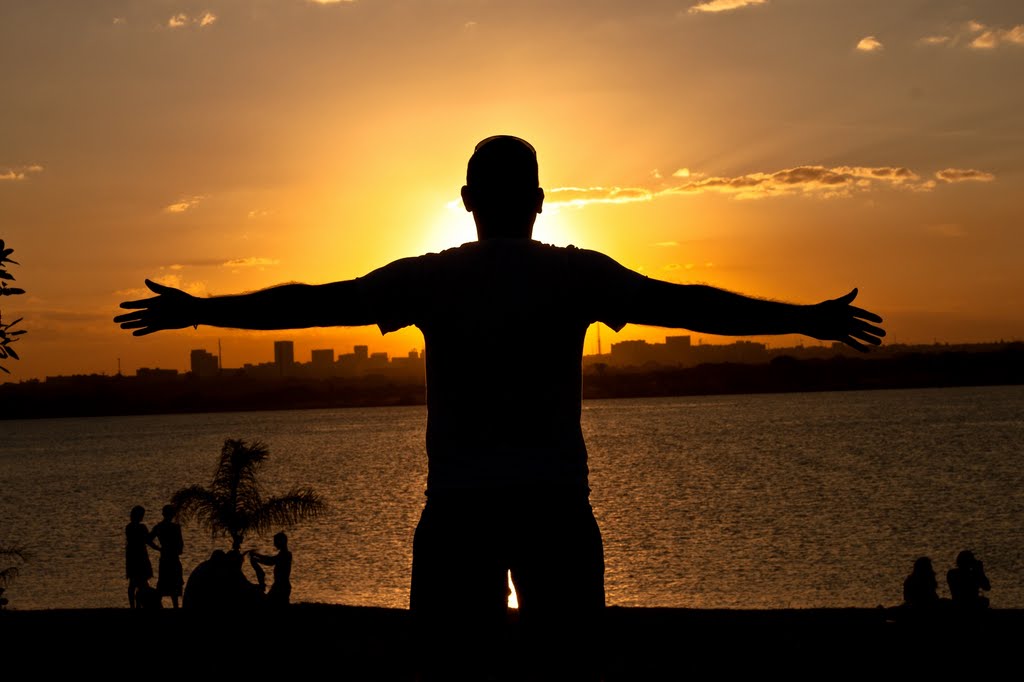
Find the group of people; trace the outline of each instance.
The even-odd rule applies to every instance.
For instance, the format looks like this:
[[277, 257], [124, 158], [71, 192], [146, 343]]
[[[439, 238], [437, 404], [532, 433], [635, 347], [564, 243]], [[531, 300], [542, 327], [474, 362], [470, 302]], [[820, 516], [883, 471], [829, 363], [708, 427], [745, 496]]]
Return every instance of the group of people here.
[[[130, 521], [125, 528], [126, 577], [128, 581], [128, 599], [130, 608], [161, 608], [164, 597], [170, 597], [173, 608], [179, 608], [179, 603], [189, 608], [229, 608], [261, 605], [280, 606], [289, 604], [291, 591], [290, 579], [292, 559], [287, 536], [282, 531], [273, 537], [277, 554], [267, 555], [252, 551], [247, 552], [215, 550], [209, 559], [200, 563], [185, 582], [180, 558], [184, 548], [181, 526], [174, 521], [177, 511], [174, 505], [165, 505], [162, 511], [163, 519], [150, 530], [143, 522], [146, 509], [137, 505], [130, 511]], [[155, 588], [150, 585], [153, 570], [149, 555], [150, 547], [159, 553], [157, 584]], [[256, 577], [256, 583], [249, 582], [242, 570], [244, 554], [248, 554], [250, 564]], [[273, 582], [267, 592], [265, 566], [274, 566]]]
[[[966, 609], [983, 609], [988, 607], [989, 599], [981, 593], [991, 590], [990, 581], [985, 574], [983, 564], [968, 549], [959, 553], [956, 559], [955, 566], [948, 571], [946, 577], [950, 595], [950, 601], [953, 606]], [[930, 557], [920, 557], [915, 561], [912, 572], [905, 580], [903, 586], [904, 606], [918, 610], [927, 610], [937, 608], [946, 601], [939, 598], [937, 579]]]
[[[164, 596], [170, 597], [174, 608], [178, 608], [183, 586], [183, 572], [180, 557], [184, 548], [181, 526], [174, 521], [176, 510], [173, 505], [165, 505], [162, 511], [163, 519], [150, 531], [144, 523], [145, 508], [138, 504], [130, 511], [130, 521], [125, 528], [125, 543], [126, 577], [128, 581], [128, 599], [131, 609], [160, 605]], [[148, 552], [150, 547], [159, 553], [157, 588], [150, 587], [149, 581], [154, 575]]]

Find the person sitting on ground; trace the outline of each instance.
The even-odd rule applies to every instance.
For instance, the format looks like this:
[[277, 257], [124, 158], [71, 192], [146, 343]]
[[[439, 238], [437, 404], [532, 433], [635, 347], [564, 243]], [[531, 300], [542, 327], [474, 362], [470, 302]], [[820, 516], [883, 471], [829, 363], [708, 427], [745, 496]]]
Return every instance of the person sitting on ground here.
[[939, 598], [937, 594], [937, 580], [933, 566], [929, 557], [923, 556], [914, 561], [912, 573], [905, 580], [903, 584], [903, 590], [904, 606], [919, 610], [935, 608], [939, 602]]
[[947, 583], [949, 587], [953, 605], [964, 608], [983, 609], [989, 607], [989, 599], [981, 595], [981, 591], [987, 591], [991, 589], [990, 581], [985, 574], [982, 562], [976, 559], [972, 551], [964, 550], [959, 553], [956, 559], [956, 566], [947, 572]]

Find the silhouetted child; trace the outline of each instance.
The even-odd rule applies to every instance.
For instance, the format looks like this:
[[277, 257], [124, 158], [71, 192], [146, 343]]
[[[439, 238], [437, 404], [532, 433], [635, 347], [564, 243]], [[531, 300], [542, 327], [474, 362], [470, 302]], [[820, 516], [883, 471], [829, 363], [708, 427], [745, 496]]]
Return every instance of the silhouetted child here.
[[[183, 585], [183, 573], [180, 557], [183, 551], [183, 539], [180, 525], [173, 521], [177, 510], [173, 505], [165, 505], [162, 510], [163, 518], [153, 529], [149, 536], [149, 542], [159, 553], [157, 590], [161, 596], [171, 596], [173, 608], [178, 608]], [[153, 544], [154, 538], [160, 544]]]
[[130, 511], [130, 522], [125, 528], [126, 541], [125, 545], [126, 575], [128, 582], [128, 597], [130, 608], [138, 608], [137, 595], [142, 587], [148, 587], [149, 580], [153, 574], [152, 568], [148, 554], [147, 545], [149, 538], [149, 532], [147, 528], [142, 522], [145, 512], [144, 507], [137, 505]]
[[272, 556], [253, 552], [251, 556], [252, 565], [257, 574], [261, 589], [265, 584], [265, 577], [261, 565], [274, 566], [274, 581], [267, 596], [267, 603], [271, 606], [285, 606], [289, 604], [291, 590], [290, 577], [292, 562], [292, 555], [288, 548], [288, 540], [285, 532], [278, 532], [273, 539], [275, 547], [279, 552]]
[[912, 572], [905, 580], [903, 586], [904, 605], [916, 609], [934, 609], [940, 601], [937, 594], [937, 579], [930, 558], [926, 557], [920, 557], [914, 563]]
[[956, 567], [951, 569], [947, 573], [947, 580], [953, 603], [957, 607], [976, 609], [983, 609], [989, 607], [989, 599], [979, 593], [992, 589], [989, 580], [985, 574], [982, 562], [976, 559], [972, 552], [967, 549], [959, 553], [956, 559]]

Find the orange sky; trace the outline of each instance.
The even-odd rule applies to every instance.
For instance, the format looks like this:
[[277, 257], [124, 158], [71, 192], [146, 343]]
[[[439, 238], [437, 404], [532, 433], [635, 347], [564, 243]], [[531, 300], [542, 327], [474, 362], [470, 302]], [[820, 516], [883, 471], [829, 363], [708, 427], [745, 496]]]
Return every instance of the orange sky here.
[[[651, 276], [682, 282], [702, 282], [770, 298], [810, 303], [861, 287], [861, 304], [884, 314], [892, 342], [975, 341], [1024, 338], [1021, 211], [1013, 199], [1024, 195], [1024, 90], [1024, 3], [931, 0], [745, 0], [617, 2], [354, 1], [256, 0], [9, 3], [0, 26], [0, 234], [21, 264], [12, 270], [29, 295], [3, 299], [4, 318], [25, 317], [20, 356], [8, 380], [87, 372], [133, 372], [142, 365], [186, 369], [189, 349], [224, 347], [226, 366], [271, 359], [273, 339], [294, 338], [300, 361], [315, 347], [349, 353], [354, 343], [400, 355], [423, 344], [415, 329], [382, 337], [375, 328], [249, 333], [203, 328], [134, 339], [111, 323], [118, 301], [141, 296], [145, 276], [203, 295], [233, 293], [290, 281], [321, 282], [352, 278], [399, 257], [453, 246], [475, 238], [471, 218], [454, 203], [475, 141], [497, 132], [521, 135], [536, 145], [549, 201], [534, 234], [539, 240], [595, 248]], [[666, 330], [630, 326], [618, 334], [602, 331], [603, 346], [626, 338], [662, 339]], [[509, 329], [527, 343], [532, 330]]]

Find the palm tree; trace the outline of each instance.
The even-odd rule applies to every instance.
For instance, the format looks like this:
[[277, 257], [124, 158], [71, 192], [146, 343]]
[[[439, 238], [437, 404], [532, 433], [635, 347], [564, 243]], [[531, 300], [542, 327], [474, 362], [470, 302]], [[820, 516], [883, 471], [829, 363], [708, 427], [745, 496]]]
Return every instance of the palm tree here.
[[0, 545], [0, 559], [5, 564], [10, 564], [0, 570], [0, 587], [5, 587], [17, 577], [20, 565], [27, 561], [28, 555], [24, 548], [14, 545]]
[[233, 549], [238, 551], [247, 533], [262, 534], [274, 528], [292, 526], [301, 521], [317, 517], [326, 511], [326, 506], [318, 494], [310, 488], [296, 488], [283, 495], [264, 499], [257, 477], [260, 468], [270, 455], [265, 443], [257, 441], [247, 444], [244, 440], [228, 439], [223, 444], [218, 465], [209, 487], [195, 485], [181, 489], [173, 495], [171, 503], [177, 507], [180, 520], [186, 522], [193, 517], [211, 530], [213, 536], [231, 536]]

